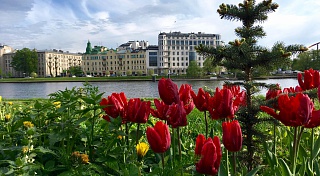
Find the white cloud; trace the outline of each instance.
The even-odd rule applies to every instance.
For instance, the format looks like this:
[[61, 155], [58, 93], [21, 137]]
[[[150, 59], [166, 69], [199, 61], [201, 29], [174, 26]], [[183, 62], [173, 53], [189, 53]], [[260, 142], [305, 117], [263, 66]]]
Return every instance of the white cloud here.
[[[113, 1], [97, 0], [93, 1], [85, 0], [78, 1], [66, 0], [49, 0], [45, 1], [39, 0], [12, 0], [0, 8], [0, 20], [2, 24], [0, 27], [0, 33], [3, 37], [0, 42], [16, 48], [27, 47], [41, 49], [57, 49], [68, 50], [72, 52], [84, 52], [87, 40], [91, 41], [93, 45], [103, 45], [107, 47], [115, 47], [130, 40], [142, 40], [149, 41], [150, 44], [157, 44], [157, 39], [159, 32], [181, 31], [182, 32], [200, 32], [221, 34], [223, 39], [226, 43], [237, 38], [234, 32], [234, 28], [241, 26], [241, 22], [230, 21], [221, 19], [216, 11], [220, 4], [237, 4], [243, 1], [225, 0], [179, 0], [175, 1], [169, 0], [125, 0]], [[288, 44], [294, 44], [296, 43], [308, 45], [318, 42], [318, 38], [319, 34], [318, 30], [320, 26], [317, 22], [319, 15], [320, 2], [315, 0], [299, 0], [293, 1], [279, 0], [275, 2], [281, 6], [274, 12], [269, 14], [269, 18], [265, 23], [261, 24], [267, 34], [266, 38], [262, 39], [259, 43], [270, 47], [277, 41], [282, 41]]]

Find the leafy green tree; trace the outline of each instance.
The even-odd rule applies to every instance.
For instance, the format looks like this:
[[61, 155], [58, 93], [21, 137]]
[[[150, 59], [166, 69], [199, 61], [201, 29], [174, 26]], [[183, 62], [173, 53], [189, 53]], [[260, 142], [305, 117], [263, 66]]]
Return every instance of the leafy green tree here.
[[218, 67], [211, 64], [213, 61], [212, 62], [213, 58], [211, 57], [207, 58], [206, 58], [203, 64], [203, 68], [202, 69], [204, 73], [209, 73], [216, 72], [217, 68]]
[[311, 68], [316, 69], [314, 70], [319, 70], [320, 68], [320, 58], [319, 54], [317, 50], [310, 50], [312, 51], [305, 52], [298, 55], [298, 57], [293, 60], [292, 67], [293, 70], [301, 70], [299, 71], [307, 70]]
[[187, 76], [190, 77], [196, 77], [201, 76], [201, 68], [197, 65], [196, 61], [190, 61], [189, 65], [187, 69]]
[[83, 72], [81, 66], [73, 66], [69, 67], [69, 73], [73, 75], [79, 76], [83, 74]]
[[132, 75], [132, 71], [128, 70], [127, 69], [126, 74], [127, 76], [131, 76]]
[[31, 72], [30, 74], [30, 78], [31, 77], [35, 78], [38, 77], [37, 73], [35, 72]]
[[136, 76], [142, 76], [142, 71], [140, 70], [138, 70], [136, 74], [138, 75]]
[[253, 71], [261, 66], [267, 70], [272, 70], [290, 61], [289, 56], [296, 52], [308, 50], [305, 46], [299, 45], [291, 45], [287, 46], [280, 42], [275, 43], [271, 49], [257, 45], [258, 38], [259, 39], [266, 36], [262, 26], [254, 24], [266, 21], [270, 12], [274, 12], [278, 7], [278, 4], [274, 3], [270, 0], [265, 0], [258, 3], [254, 0], [244, 0], [243, 3], [239, 3], [238, 5], [221, 4], [217, 11], [222, 19], [241, 22], [242, 26], [235, 28], [235, 34], [241, 39], [236, 39], [223, 46], [212, 47], [203, 45], [197, 46], [197, 51], [206, 57], [212, 57], [212, 65], [218, 65], [226, 67], [228, 69], [236, 69], [244, 72], [244, 82], [235, 83], [233, 84], [243, 85], [246, 90], [247, 96], [247, 105], [243, 112], [240, 112], [238, 118], [242, 125], [244, 137], [244, 144], [246, 147], [246, 153], [243, 154], [247, 168], [250, 171], [260, 162], [259, 159], [254, 159], [255, 152], [259, 152], [259, 144], [262, 140], [262, 134], [257, 125], [262, 122], [262, 119], [258, 119], [257, 115], [259, 111], [259, 105], [253, 104], [253, 94], [257, 91], [257, 87], [263, 85], [253, 81]]
[[149, 77], [150, 76], [154, 74], [154, 70], [153, 69], [149, 69], [148, 72]]
[[13, 57], [12, 59], [11, 66], [17, 71], [19, 71], [28, 74], [29, 76], [31, 72], [37, 72], [38, 62], [38, 56], [36, 50], [31, 50], [27, 48], [23, 48], [23, 49], [17, 51]]

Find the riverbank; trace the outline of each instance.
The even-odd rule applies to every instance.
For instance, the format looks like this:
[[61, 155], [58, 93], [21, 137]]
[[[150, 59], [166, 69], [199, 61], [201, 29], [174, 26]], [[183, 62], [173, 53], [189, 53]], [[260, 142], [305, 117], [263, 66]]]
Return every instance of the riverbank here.
[[[32, 83], [41, 82], [119, 82], [123, 81], [127, 82], [134, 81], [157, 81], [163, 77], [164, 76], [159, 76], [155, 77], [155, 79], [150, 76], [131, 76], [129, 77], [67, 77], [45, 78], [6, 78], [0, 79], [0, 83], [17, 83], [28, 82]], [[174, 80], [181, 81], [185, 80], [196, 81], [215, 81], [234, 80], [240, 80], [242, 79], [223, 77], [216, 77], [194, 78], [188, 78], [180, 76], [172, 76], [171, 79]], [[256, 77], [255, 80], [274, 79], [276, 79], [297, 78], [297, 76], [295, 75], [280, 75], [276, 76], [270, 76]]]

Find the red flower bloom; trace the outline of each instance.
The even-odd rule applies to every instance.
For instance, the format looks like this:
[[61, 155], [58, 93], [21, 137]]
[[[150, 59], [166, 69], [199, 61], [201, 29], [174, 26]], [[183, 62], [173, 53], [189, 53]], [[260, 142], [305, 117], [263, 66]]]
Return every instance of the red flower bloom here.
[[238, 95], [233, 95], [231, 90], [225, 87], [223, 89], [219, 90], [219, 88], [216, 88], [216, 91], [214, 96], [210, 98], [208, 106], [208, 109], [212, 119], [219, 119], [226, 118], [233, 119], [234, 117], [235, 112], [238, 110], [239, 106], [244, 105], [245, 103], [245, 92], [243, 91], [237, 94]]
[[298, 82], [302, 90], [309, 90], [315, 88], [317, 88], [319, 86], [320, 78], [320, 73], [317, 71], [310, 68], [309, 70], [305, 70], [304, 73], [304, 81], [302, 81], [302, 74], [300, 73], [298, 73]]
[[160, 97], [163, 101], [165, 104], [170, 105], [173, 103], [179, 103], [180, 101], [179, 97], [178, 88], [176, 84], [170, 79], [168, 79], [162, 78], [161, 80], [160, 78], [158, 85], [158, 89]]
[[286, 88], [283, 89], [283, 93], [287, 94], [291, 93], [295, 93], [302, 92], [303, 91], [301, 87], [300, 86], [296, 86], [294, 89], [294, 87]]
[[169, 109], [167, 113], [168, 119], [168, 124], [172, 126], [172, 128], [175, 128], [181, 126], [186, 126], [187, 124], [187, 120], [186, 115], [187, 117], [186, 111], [185, 111], [183, 102], [182, 101], [178, 104], [173, 104], [169, 106]]
[[201, 151], [203, 146], [206, 141], [206, 139], [204, 135], [203, 134], [199, 134], [196, 139], [195, 154], [196, 155], [201, 155]]
[[126, 115], [124, 119], [126, 121], [138, 123], [146, 123], [150, 114], [150, 101], [141, 101], [141, 99], [139, 98], [129, 99], [128, 105], [126, 111]]
[[169, 108], [169, 105], [166, 105], [164, 102], [157, 99], [154, 99], [154, 102], [156, 109], [151, 109], [151, 112], [152, 116], [159, 118], [159, 119], [167, 121], [168, 115], [167, 117], [167, 112]]
[[220, 145], [220, 141], [218, 137], [216, 135], [213, 139], [209, 138], [206, 140], [201, 149], [201, 156], [200, 160], [196, 163], [196, 171], [202, 174], [212, 175], [216, 175], [217, 174], [219, 169], [222, 156], [221, 148]]
[[198, 93], [197, 95], [196, 95], [193, 90], [191, 93], [194, 103], [196, 107], [199, 111], [207, 111], [208, 109], [208, 102], [210, 98], [210, 94], [207, 92], [206, 92], [201, 88], [199, 88]]
[[282, 92], [280, 87], [279, 84], [276, 84], [276, 86], [272, 88], [269, 89], [266, 94], [266, 100], [269, 100], [275, 98], [281, 94]]
[[279, 97], [278, 99], [279, 113], [276, 113], [275, 110], [266, 106], [261, 106], [260, 109], [265, 112], [282, 122], [284, 125], [289, 126], [295, 127], [304, 125], [309, 121], [312, 116], [312, 112], [314, 108], [312, 102], [308, 96], [301, 93], [297, 93], [295, 97], [293, 96], [289, 97], [288, 94], [284, 94], [280, 96]]
[[238, 121], [236, 120], [235, 120], [231, 122], [224, 122], [222, 123], [223, 135], [223, 143], [225, 147], [228, 151], [235, 152], [240, 151], [240, 150], [242, 147], [242, 133], [240, 125]]
[[318, 111], [312, 111], [312, 116], [309, 120], [304, 126], [304, 127], [308, 128], [312, 128], [320, 126], [320, 110], [316, 110]]
[[186, 114], [188, 114], [193, 110], [195, 105], [194, 104], [192, 97], [192, 93], [190, 92], [194, 92], [193, 91], [190, 85], [186, 84], [182, 84], [179, 90], [179, 96], [181, 101], [183, 101], [184, 105], [184, 109], [186, 110]]
[[171, 142], [170, 132], [168, 126], [161, 121], [159, 121], [155, 124], [154, 128], [150, 127], [147, 128], [146, 133], [147, 138], [148, 142], [149, 143], [152, 150], [156, 153], [163, 153], [169, 149]]
[[103, 116], [104, 119], [108, 121], [110, 121], [110, 117], [115, 118], [116, 118], [119, 116], [124, 116], [124, 111], [127, 105], [127, 102], [125, 94], [122, 91], [120, 94], [116, 93], [112, 93], [111, 95], [106, 98], [103, 98], [100, 103], [101, 106], [103, 106], [103, 110], [105, 111], [106, 115]]

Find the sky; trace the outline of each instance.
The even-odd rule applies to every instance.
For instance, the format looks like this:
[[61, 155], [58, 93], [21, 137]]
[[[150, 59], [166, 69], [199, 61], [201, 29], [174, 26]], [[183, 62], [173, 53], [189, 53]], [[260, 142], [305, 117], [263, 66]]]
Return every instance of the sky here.
[[[158, 34], [161, 32], [172, 32], [179, 31], [183, 33], [200, 32], [217, 34], [221, 34], [221, 40], [227, 43], [237, 38], [234, 31], [235, 28], [241, 26], [241, 22], [220, 19], [217, 9], [221, 3], [238, 5], [242, 0], [0, 0], [0, 44], [10, 46], [15, 49], [28, 48], [41, 50], [48, 49], [57, 49], [74, 53], [79, 52], [85, 52], [86, 44], [88, 40], [94, 45], [101, 45], [110, 48], [115, 48], [120, 45], [129, 41], [147, 41], [152, 45], [157, 45]], [[282, 41], [287, 45], [292, 44], [301, 44], [309, 46], [320, 41], [320, 25], [319, 21], [320, 13], [320, 0], [272, 0], [280, 6], [275, 12], [269, 13], [268, 20], [261, 24], [264, 28], [267, 35], [265, 38], [259, 40], [258, 44], [271, 48], [275, 42]], [[255, 2], [261, 2], [261, 0]]]

